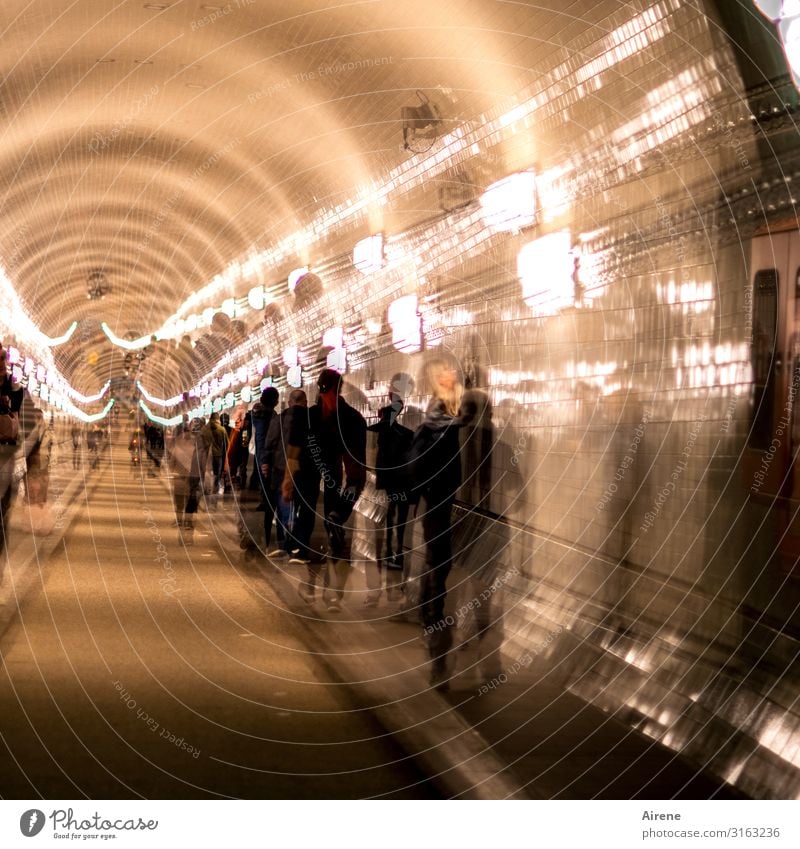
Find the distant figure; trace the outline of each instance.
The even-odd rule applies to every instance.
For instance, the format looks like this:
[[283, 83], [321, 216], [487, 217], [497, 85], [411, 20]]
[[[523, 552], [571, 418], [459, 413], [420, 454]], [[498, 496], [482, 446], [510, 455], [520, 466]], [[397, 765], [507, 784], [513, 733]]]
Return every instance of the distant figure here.
[[6, 526], [12, 495], [13, 474], [19, 439], [19, 412], [22, 405], [24, 390], [12, 377], [8, 366], [6, 350], [0, 347], [0, 554], [4, 551], [6, 543]]
[[101, 432], [99, 428], [95, 426], [89, 429], [87, 433], [87, 450], [90, 456], [90, 469], [96, 469], [99, 462], [99, 440]]
[[[328, 568], [325, 572], [323, 594], [329, 612], [339, 612], [351, 566], [349, 559], [349, 547], [345, 526], [366, 481], [366, 423], [363, 417], [341, 397], [343, 380], [340, 373], [327, 367], [319, 374], [317, 403], [309, 410], [309, 427], [305, 445], [313, 462], [317, 485], [323, 483], [323, 511], [325, 528], [328, 539]], [[315, 586], [321, 569], [319, 564], [313, 562], [308, 565], [308, 583], [299, 587], [300, 596], [309, 604], [314, 603]]]
[[[137, 428], [133, 433], [129, 442], [128, 448], [131, 458], [131, 463], [134, 469], [139, 468], [141, 464], [142, 441], [140, 432]], [[90, 432], [87, 435], [87, 450], [91, 451], [92, 447], [95, 443], [95, 439]]]
[[73, 469], [76, 470], [80, 468], [80, 449], [82, 441], [82, 432], [80, 426], [74, 425], [71, 430], [71, 437], [73, 450], [72, 455], [72, 461]]

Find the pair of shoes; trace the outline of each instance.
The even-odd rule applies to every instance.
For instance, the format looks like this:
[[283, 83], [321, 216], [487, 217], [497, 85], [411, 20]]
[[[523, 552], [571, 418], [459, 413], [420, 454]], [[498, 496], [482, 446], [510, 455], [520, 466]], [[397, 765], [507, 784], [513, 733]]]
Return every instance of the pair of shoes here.
[[368, 608], [376, 608], [379, 603], [380, 593], [368, 594], [364, 601], [364, 606]]
[[341, 606], [339, 601], [334, 598], [330, 598], [327, 604], [327, 608], [328, 612], [333, 613], [337, 613], [341, 612]]
[[308, 605], [313, 605], [315, 601], [315, 595], [313, 590], [304, 585], [300, 585], [297, 590], [299, 597]]
[[287, 563], [290, 565], [309, 565], [311, 561], [297, 556], [292, 556]]
[[288, 556], [288, 553], [283, 549], [274, 549], [269, 552], [267, 556], [271, 558], [282, 559]]
[[184, 526], [186, 530], [194, 530], [194, 525], [192, 519], [188, 519], [184, 521]]

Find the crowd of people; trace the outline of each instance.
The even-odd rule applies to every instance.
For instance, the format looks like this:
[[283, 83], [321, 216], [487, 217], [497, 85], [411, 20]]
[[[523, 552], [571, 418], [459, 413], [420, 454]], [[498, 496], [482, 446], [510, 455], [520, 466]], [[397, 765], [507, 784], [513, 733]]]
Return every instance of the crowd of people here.
[[[309, 607], [322, 603], [331, 614], [340, 612], [354, 561], [363, 558], [353, 553], [353, 514], [372, 471], [375, 492], [371, 498], [382, 506], [375, 561], [381, 588], [366, 595], [365, 605], [375, 606], [381, 590], [398, 603], [397, 617], [415, 615], [422, 623], [430, 657], [431, 686], [446, 690], [452, 665], [454, 618], [445, 612], [449, 575], [453, 564], [452, 513], [457, 496], [467, 497], [478, 518], [471, 528], [489, 524], [492, 464], [488, 456], [494, 445], [488, 394], [478, 389], [464, 390], [456, 362], [445, 357], [433, 358], [425, 365], [422, 390], [431, 400], [416, 428], [406, 426], [405, 401], [416, 385], [407, 374], [396, 374], [390, 382], [387, 402], [371, 425], [343, 396], [344, 380], [336, 370], [324, 368], [317, 379], [317, 397], [311, 405], [304, 389], [290, 389], [279, 412], [279, 390], [269, 385], [251, 410], [239, 410], [231, 427], [226, 414], [211, 413], [209, 420], [187, 418], [176, 429], [168, 447], [177, 525], [191, 531], [209, 466], [212, 494], [235, 493], [240, 514], [259, 515], [259, 549], [272, 560], [301, 568], [298, 595]], [[415, 578], [417, 588], [413, 602], [407, 593], [411, 577], [406, 544], [410, 522], [419, 521], [424, 542], [424, 563]], [[485, 567], [467, 582], [479, 592], [492, 581], [492, 570]], [[492, 631], [487, 603], [479, 615], [478, 635]], [[376, 434], [374, 460], [368, 464], [367, 440], [369, 432]], [[255, 536], [241, 518], [243, 539]]]
[[[449, 576], [453, 563], [452, 518], [454, 502], [462, 491], [479, 515], [489, 515], [491, 408], [486, 392], [463, 388], [456, 362], [440, 356], [425, 364], [422, 393], [431, 399], [415, 428], [404, 403], [416, 386], [410, 375], [396, 374], [390, 382], [387, 402], [369, 428], [363, 415], [344, 399], [342, 374], [326, 367], [318, 377], [314, 404], [303, 389], [290, 389], [279, 412], [279, 390], [269, 385], [251, 410], [239, 409], [232, 425], [227, 413], [212, 413], [208, 419], [187, 417], [165, 437], [164, 429], [149, 423], [133, 432], [128, 446], [134, 467], [146, 465], [148, 475], [157, 475], [164, 462], [168, 465], [177, 526], [189, 544], [199, 507], [207, 497], [233, 495], [243, 526], [245, 515], [258, 516], [259, 534], [242, 526], [243, 538], [264, 535], [257, 543], [264, 555], [301, 568], [298, 595], [309, 608], [321, 602], [331, 614], [341, 610], [353, 562], [363, 557], [354, 555], [352, 515], [370, 478], [373, 503], [380, 505], [374, 558], [380, 587], [366, 596], [365, 604], [374, 607], [383, 588], [390, 600], [400, 600], [396, 616], [416, 615], [422, 624], [430, 657], [431, 686], [444, 690], [448, 685], [455, 619], [445, 613]], [[14, 463], [20, 445], [19, 420], [24, 393], [8, 371], [5, 354], [0, 348], [0, 471], [3, 475], [0, 505], [0, 551], [4, 545]], [[34, 502], [47, 500], [47, 469], [50, 447], [43, 415], [37, 411], [33, 436], [27, 445], [27, 499]], [[91, 464], [97, 464], [100, 429], [75, 426], [71, 432], [74, 469], [82, 464], [81, 450], [84, 440]], [[414, 577], [416, 596], [410, 599], [411, 574], [406, 541], [412, 521], [419, 522], [424, 542], [424, 562]], [[367, 433], [375, 433], [374, 460], [367, 464]], [[477, 587], [491, 584], [491, 571], [482, 568]], [[485, 621], [478, 632], [491, 630]]]

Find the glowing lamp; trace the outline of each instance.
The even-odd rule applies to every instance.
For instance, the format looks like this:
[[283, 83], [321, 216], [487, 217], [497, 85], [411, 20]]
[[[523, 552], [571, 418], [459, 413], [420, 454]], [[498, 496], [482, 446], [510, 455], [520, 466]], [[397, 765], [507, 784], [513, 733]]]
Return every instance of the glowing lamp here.
[[525, 302], [538, 315], [554, 315], [562, 308], [574, 305], [575, 298], [574, 273], [574, 257], [571, 250], [570, 230], [565, 230], [546, 235], [527, 244], [519, 251], [517, 259], [517, 271], [522, 287], [522, 295]]
[[309, 268], [304, 266], [300, 268], [295, 269], [289, 273], [287, 280], [288, 288], [290, 292], [294, 292], [295, 289], [299, 280], [309, 272]]
[[240, 395], [242, 402], [246, 403], [250, 403], [252, 399], [252, 389], [248, 386], [243, 386], [241, 390]]
[[294, 388], [300, 388], [302, 385], [302, 369], [298, 364], [288, 369], [287, 376], [287, 381], [288, 385]]
[[260, 391], [262, 391], [266, 388], [273, 385], [273, 381], [271, 377], [264, 377], [260, 382]]
[[323, 347], [338, 348], [343, 347], [343, 329], [340, 327], [334, 327], [325, 331], [323, 335], [323, 339], [322, 343]]
[[532, 170], [513, 174], [490, 185], [481, 196], [480, 201], [483, 220], [487, 227], [499, 232], [516, 232], [534, 224], [536, 215], [535, 175]]
[[421, 318], [418, 312], [417, 296], [413, 294], [399, 298], [390, 304], [387, 313], [387, 319], [392, 331], [392, 343], [398, 350], [408, 353], [419, 351], [421, 347]]
[[288, 367], [296, 367], [298, 364], [298, 350], [297, 346], [289, 346], [282, 352], [282, 357], [284, 364]]
[[384, 241], [383, 234], [379, 233], [365, 238], [356, 243], [353, 252], [353, 263], [362, 273], [366, 274], [382, 269], [384, 258]]
[[259, 285], [250, 289], [247, 297], [250, 308], [254, 310], [260, 310], [264, 308], [265, 304], [264, 286]]
[[329, 352], [326, 361], [326, 366], [342, 373], [346, 372], [346, 366], [347, 360], [345, 348], [338, 347]]

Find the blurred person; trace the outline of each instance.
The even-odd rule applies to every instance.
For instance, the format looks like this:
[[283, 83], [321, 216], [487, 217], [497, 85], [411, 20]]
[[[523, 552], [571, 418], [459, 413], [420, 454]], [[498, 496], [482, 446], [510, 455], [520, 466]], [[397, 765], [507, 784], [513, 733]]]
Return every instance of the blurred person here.
[[229, 436], [227, 456], [228, 471], [232, 487], [237, 490], [242, 489], [242, 476], [246, 481], [248, 451], [250, 416], [242, 409], [238, 409], [234, 424]]
[[[323, 597], [329, 612], [339, 612], [351, 566], [349, 559], [349, 544], [345, 527], [366, 481], [366, 423], [362, 415], [347, 403], [341, 396], [343, 380], [340, 372], [325, 367], [320, 374], [317, 383], [319, 392], [317, 402], [309, 411], [309, 424], [305, 445], [313, 465], [310, 471], [318, 489], [323, 484], [323, 515], [328, 544], [328, 565], [324, 576]], [[310, 604], [314, 602], [316, 583], [323, 566], [312, 561], [308, 566], [308, 583], [300, 585], [299, 592], [304, 601]]]
[[492, 404], [487, 393], [477, 388], [464, 391], [460, 407], [460, 435], [463, 482], [458, 494], [460, 503], [468, 506], [469, 512], [463, 517], [457, 534], [458, 546], [455, 559], [459, 578], [457, 592], [458, 625], [461, 648], [466, 649], [471, 641], [477, 643], [478, 657], [476, 665], [483, 680], [491, 680], [502, 672], [503, 612], [502, 604], [504, 577], [509, 570], [504, 564], [509, 541], [507, 526], [493, 507], [498, 503], [497, 494], [518, 481], [519, 473], [512, 461], [513, 454], [509, 446], [499, 437], [493, 422]]
[[102, 429], [96, 424], [87, 431], [87, 446], [90, 456], [90, 465], [91, 469], [96, 469], [99, 464], [99, 456], [100, 440], [102, 436]]
[[264, 460], [262, 471], [269, 487], [269, 500], [275, 507], [276, 537], [277, 547], [268, 553], [272, 557], [291, 557], [295, 547], [292, 535], [294, 498], [282, 498], [282, 491], [287, 469], [287, 456], [293, 429], [293, 421], [299, 408], [304, 415], [307, 408], [307, 395], [302, 389], [295, 389], [288, 394], [288, 407], [272, 419], [266, 436]]
[[[399, 423], [398, 418], [404, 407], [404, 396], [414, 383], [407, 374], [395, 374], [391, 380], [388, 396], [389, 404], [378, 411], [378, 422], [366, 429], [377, 434], [376, 471], [376, 490], [383, 491], [386, 507], [383, 542], [385, 554], [381, 557], [380, 550], [376, 551], [378, 571], [378, 587], [371, 587], [365, 602], [369, 607], [377, 604], [384, 566], [386, 570], [387, 597], [391, 600], [401, 587], [404, 564], [404, 540], [410, 506], [408, 463], [408, 455], [414, 432]], [[378, 539], [378, 550], [382, 542]]]
[[320, 487], [320, 476], [308, 443], [310, 412], [306, 405], [297, 405], [293, 411], [286, 449], [286, 468], [281, 486], [280, 497], [285, 504], [291, 504], [292, 520], [288, 528], [286, 547], [291, 553], [289, 565], [309, 565], [317, 553], [312, 551], [310, 544], [317, 516], [316, 511]]
[[35, 443], [27, 458], [25, 479], [25, 498], [27, 503], [41, 505], [47, 502], [49, 486], [50, 464], [53, 441], [52, 433], [41, 410], [36, 409], [34, 415]]
[[227, 450], [227, 433], [220, 423], [219, 413], [211, 413], [208, 424], [203, 428], [202, 435], [211, 459], [213, 479], [213, 493], [217, 493], [222, 484]]
[[[128, 449], [131, 456], [131, 463], [135, 468], [141, 466], [141, 458], [142, 442], [141, 433], [137, 428], [133, 433], [129, 442]], [[87, 448], [90, 453], [96, 451], [96, 437], [91, 430], [87, 434]]]
[[232, 493], [232, 481], [229, 460], [231, 440], [234, 429], [230, 423], [230, 415], [226, 412], [220, 413], [220, 425], [225, 430], [226, 436], [226, 444], [222, 475], [223, 493], [228, 494]]
[[194, 529], [193, 518], [197, 510], [197, 493], [200, 482], [200, 472], [197, 442], [190, 427], [183, 426], [175, 436], [168, 459], [173, 475], [173, 500], [176, 517], [176, 526], [190, 531]]
[[443, 357], [434, 357], [425, 366], [425, 383], [432, 396], [422, 423], [414, 435], [411, 451], [411, 467], [414, 494], [420, 498], [422, 528], [426, 549], [420, 589], [420, 611], [431, 662], [430, 685], [440, 690], [449, 690], [448, 657], [452, 644], [451, 619], [445, 617], [446, 583], [452, 566], [451, 517], [453, 504], [462, 481], [459, 436], [460, 420], [458, 416], [462, 393], [462, 389], [455, 363]]
[[20, 435], [19, 415], [23, 400], [24, 391], [20, 384], [14, 380], [8, 363], [6, 350], [0, 346], [0, 554], [4, 551], [6, 543], [6, 533], [9, 509], [11, 504], [14, 480], [14, 470]]
[[80, 468], [80, 449], [82, 441], [82, 430], [76, 423], [71, 430], [71, 437], [73, 450], [72, 455], [72, 461], [73, 469], [76, 470]]
[[278, 405], [279, 397], [278, 391], [275, 387], [269, 386], [262, 391], [260, 399], [254, 406], [251, 413], [254, 466], [250, 481], [250, 488], [260, 490], [261, 502], [257, 509], [264, 510], [265, 550], [268, 550], [271, 538], [271, 531], [275, 510], [275, 504], [270, 500], [268, 482], [263, 471], [265, 463], [265, 443], [270, 424], [276, 415], [275, 409]]

